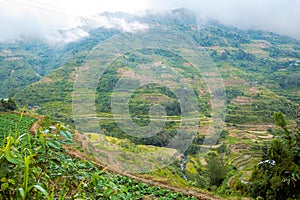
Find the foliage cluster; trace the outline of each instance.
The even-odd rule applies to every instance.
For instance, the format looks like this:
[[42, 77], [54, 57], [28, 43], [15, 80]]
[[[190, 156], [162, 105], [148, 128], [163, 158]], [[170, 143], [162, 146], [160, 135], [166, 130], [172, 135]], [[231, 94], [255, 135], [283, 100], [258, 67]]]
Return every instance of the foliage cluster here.
[[68, 155], [63, 147], [65, 145], [73, 146], [73, 138], [74, 134], [64, 127], [60, 125], [50, 127], [44, 131], [40, 131], [34, 136], [27, 132], [18, 131], [15, 133], [6, 135], [1, 141], [0, 156], [0, 199], [82, 199], [139, 199], [144, 196], [154, 199], [158, 198], [163, 199], [196, 199], [193, 197], [186, 197], [181, 193], [175, 193], [168, 190], [135, 181], [123, 176], [112, 174], [98, 168], [91, 162], [73, 158]]
[[[256, 166], [253, 172], [251, 180], [251, 184], [249, 186], [249, 194], [255, 197], [262, 197], [265, 199], [300, 199], [300, 161], [299, 157], [300, 153], [300, 133], [295, 130], [291, 131], [286, 128], [287, 124], [281, 112], [274, 113], [274, 115], [277, 126], [281, 127], [283, 131], [279, 134], [278, 138], [274, 139], [268, 147], [266, 154], [263, 161]], [[262, 162], [266, 160], [270, 162]]]
[[28, 116], [22, 116], [22, 120], [20, 122], [20, 116], [19, 114], [1, 113], [0, 114], [0, 140], [1, 140], [11, 134], [12, 135], [16, 133], [16, 132], [29, 133], [29, 130], [31, 126], [36, 120], [35, 118]]
[[1, 99], [0, 102], [0, 112], [2, 112], [13, 111], [17, 109], [17, 105], [15, 101], [11, 98], [10, 98], [7, 100]]

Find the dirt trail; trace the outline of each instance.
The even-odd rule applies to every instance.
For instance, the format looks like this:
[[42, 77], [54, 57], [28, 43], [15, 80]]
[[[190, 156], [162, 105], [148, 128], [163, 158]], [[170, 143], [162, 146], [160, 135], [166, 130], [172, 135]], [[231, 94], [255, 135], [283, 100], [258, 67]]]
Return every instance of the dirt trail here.
[[[176, 187], [168, 185], [168, 184], [149, 179], [122, 171], [119, 169], [108, 166], [89, 156], [88, 154], [82, 153], [78, 150], [68, 146], [62, 146], [71, 157], [89, 161], [91, 162], [97, 167], [102, 170], [104, 169], [109, 172], [117, 174], [128, 177], [133, 180], [135, 180], [139, 182], [145, 183], [149, 185], [156, 186], [167, 189], [173, 192], [180, 192], [186, 196], [193, 196], [201, 200], [221, 200], [222, 198], [213, 195], [200, 190], [186, 189]], [[89, 147], [97, 151], [94, 146], [90, 143], [88, 142], [88, 138], [82, 134], [76, 133], [77, 141], [77, 142], [81, 143], [81, 145], [84, 149], [88, 151]], [[37, 119], [37, 121], [33, 123], [30, 129], [30, 133], [34, 135], [35, 134], [36, 134], [40, 126], [39, 124], [42, 120], [44, 116], [33, 116], [28, 114], [24, 114], [24, 115], [28, 115]], [[108, 158], [106, 158], [110, 160], [112, 159]]]
[[33, 117], [36, 119], [37, 119], [37, 121], [33, 123], [30, 129], [29, 130], [32, 135], [35, 135], [38, 131], [38, 130], [40, 127], [39, 123], [43, 120], [43, 116], [30, 116]]
[[[94, 158], [91, 158], [88, 154], [82, 153], [78, 150], [71, 147], [65, 146], [64, 147], [65, 149], [70, 156], [74, 158], [78, 158], [84, 160], [88, 160], [91, 162], [100, 169], [104, 169], [109, 172], [122, 175], [123, 176], [129, 177], [130, 179], [145, 183], [149, 185], [158, 186], [169, 190], [173, 192], [180, 192], [184, 194], [186, 196], [193, 196], [199, 198], [197, 199], [206, 200], [220, 200], [223, 198], [212, 195], [203, 191], [191, 189], [185, 189], [172, 186], [162, 182], [160, 182], [142, 177], [136, 174], [132, 174], [124, 171], [122, 171], [119, 169], [113, 168], [102, 163]], [[88, 150], [88, 148], [96, 148], [88, 142], [88, 138], [85, 136], [81, 134], [78, 133], [76, 134], [78, 142], [80, 142], [82, 146], [86, 150]]]
[[24, 113], [17, 111], [12, 112], [19, 115], [27, 116], [31, 117], [36, 119], [36, 120], [31, 126], [29, 130], [32, 135], [35, 135], [40, 127], [39, 123], [43, 120], [44, 116], [35, 116], [31, 114], [27, 113]]

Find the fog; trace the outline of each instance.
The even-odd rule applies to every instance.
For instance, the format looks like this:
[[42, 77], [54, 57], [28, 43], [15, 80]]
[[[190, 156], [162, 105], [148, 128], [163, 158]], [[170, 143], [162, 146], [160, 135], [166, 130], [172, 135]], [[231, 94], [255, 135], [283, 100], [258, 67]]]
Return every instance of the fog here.
[[[37, 7], [33, 4], [19, 4], [11, 3], [4, 1], [0, 1], [0, 42], [8, 41], [12, 41], [18, 39], [26, 37], [31, 37], [40, 39], [44, 39], [56, 34], [58, 29], [67, 29], [75, 27], [79, 24], [79, 20], [74, 20], [75, 18], [69, 15], [63, 13], [49, 11], [45, 10], [45, 9]], [[51, 9], [55, 11], [55, 7]]]
[[[94, 28], [101, 27], [118, 29], [125, 32], [132, 32], [145, 29], [148, 26], [135, 21], [128, 22], [124, 19], [110, 17], [110, 18], [103, 16], [99, 16], [99, 12], [109, 11], [113, 12], [120, 11], [132, 13], [136, 13], [125, 7], [114, 10], [111, 2], [106, 8], [102, 6], [98, 11], [94, 7], [93, 12], [87, 12], [86, 9], [90, 9], [93, 5], [91, 0], [86, 0], [86, 3], [91, 2], [91, 4], [85, 5], [77, 4], [78, 7], [72, 7], [73, 4], [76, 5], [76, 3], [69, 3], [69, 8], [65, 10], [66, 4], [60, 4], [65, 6], [63, 7], [53, 6], [52, 4], [48, 4], [37, 1], [25, 0], [26, 1], [0, 0], [0, 42], [9, 42], [25, 38], [33, 38], [45, 40], [48, 44], [58, 44], [71, 42], [89, 35], [87, 31], [81, 28], [81, 27], [88, 18], [89, 25]], [[99, 1], [93, 6], [97, 8]], [[61, 1], [65, 3], [68, 1]]]
[[300, 39], [300, 0], [288, 0], [290, 1], [282, 0], [211, 0], [207, 1], [203, 0], [166, 0], [162, 1], [156, 0], [151, 0], [150, 7], [154, 9], [170, 9], [184, 7], [192, 10], [204, 20], [215, 19], [225, 24], [232, 25], [245, 29], [257, 29], [269, 31]]
[[[34, 37], [48, 40], [52, 42], [56, 40], [60, 42], [65, 39], [58, 37], [57, 30], [61, 29], [66, 30], [70, 29], [75, 30], [65, 34], [64, 37], [69, 36], [68, 42], [89, 34], [81, 30], [75, 28], [82, 23], [82, 17], [89, 17], [98, 13], [106, 11], [119, 11], [140, 14], [146, 9], [162, 11], [184, 7], [193, 11], [204, 21], [211, 19], [215, 19], [222, 23], [239, 27], [245, 29], [260, 29], [277, 33], [300, 39], [300, 29], [299, 25], [300, 15], [300, 0], [211, 0], [207, 1], [201, 0], [122, 0], [112, 0], [108, 1], [100, 0], [71, 1], [65, 0], [56, 1], [44, 0], [46, 1], [32, 0], [0, 0], [0, 41], [9, 41], [17, 39], [21, 37]], [[94, 19], [98, 27], [114, 28], [118, 28], [124, 31], [133, 31], [147, 27], [147, 25], [136, 22], [128, 22], [123, 19], [115, 19], [101, 18], [99, 19]]]

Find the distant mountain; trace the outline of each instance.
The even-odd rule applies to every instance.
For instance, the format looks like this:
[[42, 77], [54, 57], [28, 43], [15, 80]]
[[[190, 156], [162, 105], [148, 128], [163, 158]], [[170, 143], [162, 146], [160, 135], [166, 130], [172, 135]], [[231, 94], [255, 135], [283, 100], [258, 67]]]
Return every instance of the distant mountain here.
[[0, 97], [12, 97], [15, 93], [29, 84], [37, 81], [43, 76], [50, 72], [55, 68], [62, 64], [62, 58], [57, 58], [61, 50], [51, 47], [40, 41], [20, 41], [13, 43], [0, 43]]
[[149, 11], [145, 16], [135, 16], [123, 13], [103, 13], [90, 19], [83, 19], [82, 25], [73, 30], [60, 31], [65, 37], [72, 31], [87, 32], [85, 36], [75, 41], [56, 47], [48, 45], [40, 41], [20, 41], [13, 44], [0, 44], [0, 61], [1, 65], [0, 74], [0, 83], [1, 87], [0, 97], [14, 96], [21, 106], [30, 106], [39, 105], [41, 114], [50, 114], [61, 119], [70, 119], [71, 113], [71, 93], [73, 89], [74, 77], [78, 68], [82, 66], [92, 49], [113, 36], [122, 32], [133, 32], [154, 27], [171, 29], [189, 37], [208, 52], [219, 68], [224, 80], [228, 106], [227, 121], [234, 123], [255, 123], [272, 122], [273, 111], [281, 111], [289, 116], [293, 115], [294, 106], [300, 103], [300, 67], [300, 41], [273, 33], [256, 30], [242, 30], [235, 27], [223, 25], [215, 21], [211, 21], [204, 24], [196, 15], [184, 8], [160, 13]]
[[[30, 39], [25, 39], [13, 42], [14, 43], [0, 43], [0, 97], [3, 98], [11, 97], [28, 85], [38, 81], [46, 75], [70, 61], [83, 62], [83, 58], [80, 57], [86, 53], [84, 52], [91, 49], [101, 41], [107, 39], [117, 32], [116, 30], [101, 29], [90, 30], [91, 36], [82, 38], [73, 42], [58, 44], [47, 44], [46, 41]], [[76, 30], [60, 31], [61, 37], [67, 37], [73, 31], [77, 32], [82, 30], [77, 28]]]

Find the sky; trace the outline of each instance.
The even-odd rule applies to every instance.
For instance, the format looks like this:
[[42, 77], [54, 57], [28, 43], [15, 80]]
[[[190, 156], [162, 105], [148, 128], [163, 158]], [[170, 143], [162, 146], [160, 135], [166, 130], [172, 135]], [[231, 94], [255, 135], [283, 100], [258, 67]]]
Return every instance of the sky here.
[[[19, 37], [20, 35], [42, 37], [46, 38], [54, 34], [56, 30], [73, 28], [80, 24], [80, 19], [92, 16], [105, 11], [115, 12], [120, 11], [141, 15], [147, 9], [162, 11], [184, 7], [192, 10], [204, 20], [211, 19], [215, 19], [227, 25], [231, 25], [246, 29], [254, 28], [273, 32], [300, 39], [300, 0], [208, 0], [112, 0], [49, 0], [0, 0], [0, 41], [12, 40]], [[143, 27], [147, 25], [139, 24], [126, 24], [126, 21], [111, 21], [107, 19], [101, 19], [99, 23], [104, 23], [106, 26], [111, 23], [112, 27], [121, 23], [122, 27]], [[78, 34], [86, 34], [79, 31]]]

